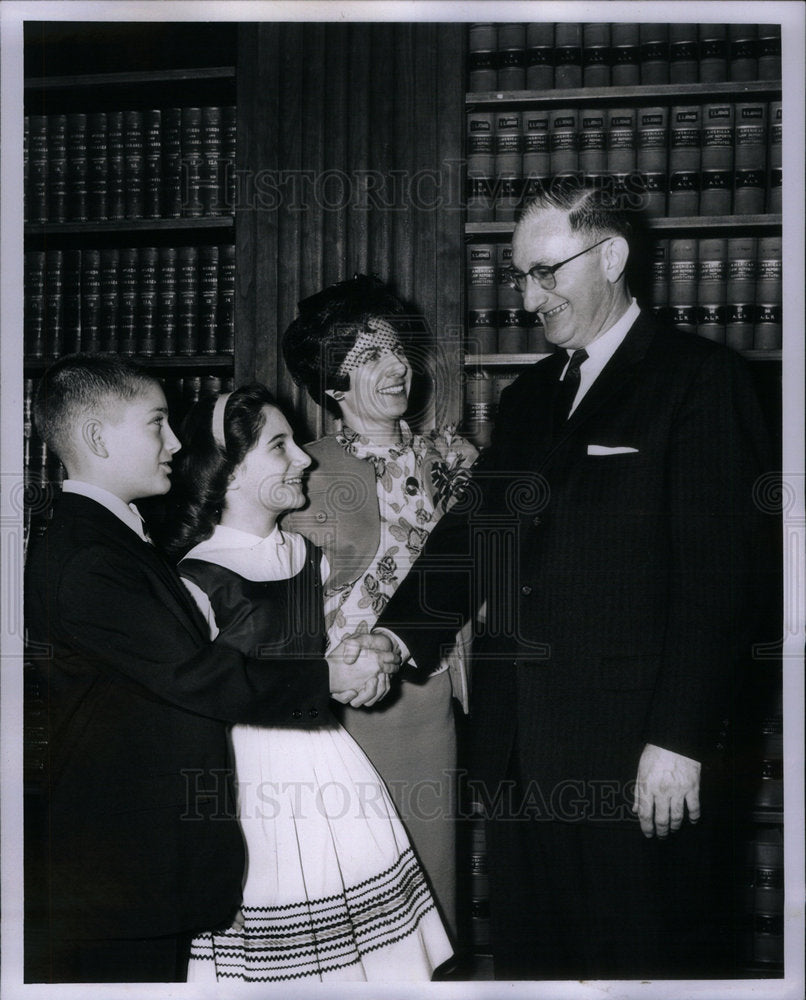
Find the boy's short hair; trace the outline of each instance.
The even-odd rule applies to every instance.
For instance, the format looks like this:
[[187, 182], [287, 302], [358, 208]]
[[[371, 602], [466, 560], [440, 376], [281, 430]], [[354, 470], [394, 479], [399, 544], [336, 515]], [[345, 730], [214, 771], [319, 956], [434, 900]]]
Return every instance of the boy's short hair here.
[[75, 354], [62, 357], [48, 368], [39, 382], [33, 404], [33, 420], [37, 431], [49, 449], [56, 453], [63, 462], [72, 457], [71, 435], [79, 417], [91, 410], [107, 409], [117, 401], [128, 402], [142, 395], [146, 389], [158, 384], [158, 380], [141, 367], [113, 355]]

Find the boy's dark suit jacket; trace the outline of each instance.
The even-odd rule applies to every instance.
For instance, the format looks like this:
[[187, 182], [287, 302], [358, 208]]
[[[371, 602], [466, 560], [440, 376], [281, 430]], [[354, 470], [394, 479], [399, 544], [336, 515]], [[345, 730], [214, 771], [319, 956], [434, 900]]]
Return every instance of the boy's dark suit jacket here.
[[233, 805], [226, 723], [316, 725], [328, 716], [328, 669], [325, 660], [261, 662], [210, 644], [207, 625], [170, 562], [99, 503], [69, 492], [60, 498], [45, 536], [32, 547], [26, 571], [26, 614], [30, 642], [46, 686], [48, 700], [49, 758], [44, 795], [48, 813], [43, 862], [47, 865], [50, 914], [56, 939], [157, 937], [217, 926], [229, 920], [239, 903], [245, 855]]
[[487, 625], [476, 643], [471, 698], [473, 775], [485, 782], [490, 796], [506, 773], [516, 734], [519, 774], [540, 784], [535, 803], [558, 819], [615, 819], [622, 802], [630, 806], [639, 757], [646, 742], [707, 762], [724, 737], [734, 666], [747, 651], [763, 525], [754, 497], [754, 483], [765, 466], [763, 420], [742, 358], [712, 342], [658, 325], [643, 313], [565, 425], [552, 431], [550, 408], [567, 355], [564, 351], [536, 364], [503, 393], [492, 445], [465, 501], [438, 524], [423, 554], [378, 621], [405, 640], [419, 666], [428, 666], [457, 629], [456, 612], [486, 597]]

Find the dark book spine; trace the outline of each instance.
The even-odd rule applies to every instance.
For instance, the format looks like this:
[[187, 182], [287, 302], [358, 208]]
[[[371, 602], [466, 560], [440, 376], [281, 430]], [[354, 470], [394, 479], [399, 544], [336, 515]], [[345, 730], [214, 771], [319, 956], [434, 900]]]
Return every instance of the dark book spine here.
[[756, 320], [754, 330], [754, 348], [762, 350], [779, 350], [782, 345], [782, 238], [778, 236], [758, 238], [757, 274], [756, 289]]
[[221, 206], [219, 198], [219, 176], [222, 147], [222, 109], [218, 106], [204, 106], [202, 110], [202, 133], [200, 176], [200, 188], [201, 214], [205, 216], [220, 214]]
[[494, 404], [492, 393], [492, 381], [487, 371], [482, 368], [475, 368], [468, 371], [466, 378], [465, 393], [465, 404], [463, 428], [468, 437], [480, 448], [488, 446], [491, 440]]
[[49, 115], [48, 127], [48, 221], [58, 223], [67, 221], [67, 165], [67, 118], [65, 114]]
[[27, 221], [34, 224], [45, 223], [48, 218], [47, 182], [48, 176], [48, 118], [43, 115], [30, 115], [29, 120], [29, 181], [28, 214]]
[[669, 242], [669, 318], [672, 323], [690, 332], [696, 332], [697, 273], [698, 251], [698, 241], [694, 239], [673, 238]]
[[699, 41], [699, 82], [723, 82], [728, 80], [728, 39], [727, 24], [700, 24], [698, 29]]
[[175, 355], [177, 347], [176, 340], [178, 302], [177, 295], [177, 249], [172, 247], [161, 247], [159, 255], [160, 266], [159, 271], [157, 350], [158, 354], [168, 356]]
[[729, 76], [731, 81], [750, 81], [758, 79], [758, 60], [757, 56], [758, 42], [758, 28], [756, 24], [730, 24], [728, 28], [729, 50]]
[[669, 292], [668, 288], [669, 274], [669, 239], [661, 239], [655, 241], [653, 247], [653, 256], [651, 270], [651, 309], [654, 316], [660, 321], [664, 321], [668, 312]]
[[470, 24], [469, 33], [468, 72], [468, 88], [472, 91], [482, 91], [495, 90], [497, 86], [497, 29], [495, 24], [489, 23]]
[[45, 251], [29, 251], [24, 254], [24, 352], [26, 357], [35, 360], [44, 358], [45, 354]]
[[669, 79], [670, 83], [697, 83], [699, 75], [699, 62], [698, 33], [696, 24], [688, 24], [670, 23], [669, 27], [670, 53]]
[[142, 247], [139, 251], [139, 277], [137, 354], [146, 357], [154, 356], [155, 351], [155, 334], [157, 314], [159, 249], [154, 247]]
[[73, 354], [81, 349], [81, 250], [64, 250], [64, 275], [62, 282], [64, 293], [64, 307], [62, 319], [62, 327], [64, 334], [63, 350], [65, 354]]
[[124, 193], [125, 217], [131, 219], [143, 218], [144, 212], [144, 135], [143, 112], [134, 110], [129, 110], [124, 113], [124, 172], [125, 188]]
[[728, 265], [727, 260], [727, 238], [704, 238], [699, 240], [698, 254], [697, 331], [699, 335], [724, 344], [726, 333], [726, 297]]
[[222, 136], [221, 147], [220, 198], [222, 211], [226, 213], [234, 211], [237, 193], [236, 161], [237, 141], [237, 110], [235, 106], [230, 105], [222, 107]]
[[98, 112], [88, 115], [88, 161], [87, 184], [88, 215], [91, 220], [104, 220], [108, 218], [108, 172], [109, 168], [107, 143], [108, 139], [108, 126], [106, 113]]
[[740, 102], [735, 105], [735, 165], [733, 210], [735, 214], [758, 214], [764, 211], [766, 189], [767, 119], [768, 105], [763, 102]]
[[708, 102], [702, 108], [702, 145], [700, 199], [700, 214], [705, 215], [726, 215], [730, 213], [732, 205], [733, 158], [734, 144], [734, 108], [730, 102]]
[[27, 222], [29, 218], [29, 189], [30, 167], [30, 115], [24, 115], [23, 120], [23, 214], [24, 222]]
[[767, 200], [767, 213], [782, 213], [782, 101], [770, 102], [769, 109], [769, 166]]
[[177, 270], [177, 288], [178, 292], [177, 353], [181, 355], [192, 356], [198, 353], [199, 342], [198, 327], [198, 248], [191, 246], [179, 247]]
[[163, 111], [162, 149], [162, 215], [166, 218], [176, 218], [182, 216], [182, 170], [181, 125], [182, 113], [180, 108], [168, 108]]
[[183, 215], [193, 217], [201, 216], [203, 208], [201, 200], [202, 125], [202, 109], [198, 107], [183, 107], [181, 111], [182, 190]]
[[756, 266], [757, 250], [755, 237], [729, 237], [727, 245], [728, 269], [726, 300], [726, 344], [736, 350], [752, 349], [754, 330]]
[[758, 80], [779, 80], [781, 76], [781, 24], [758, 24]]
[[87, 249], [82, 252], [81, 336], [81, 350], [85, 352], [96, 352], [100, 350], [100, 300], [101, 296], [100, 275], [101, 266], [100, 257], [100, 251], [96, 249]]
[[469, 895], [470, 899], [470, 933], [472, 946], [476, 951], [486, 949], [490, 943], [490, 918], [488, 860], [484, 821], [481, 814], [470, 817]]
[[582, 39], [583, 87], [606, 87], [610, 85], [610, 23], [584, 23]]
[[641, 76], [641, 54], [639, 25], [635, 23], [612, 23], [611, 28], [611, 82], [613, 86], [630, 86], [639, 84]]
[[118, 282], [119, 286], [118, 336], [119, 352], [122, 356], [130, 357], [137, 353], [137, 310], [139, 277], [138, 272], [138, 250], [134, 248], [122, 248], [119, 252]]
[[122, 220], [126, 215], [126, 177], [124, 135], [124, 117], [122, 111], [109, 111], [107, 115], [107, 148], [108, 164], [107, 187], [107, 215], [110, 220]]
[[555, 176], [576, 173], [578, 166], [578, 112], [576, 108], [559, 109], [550, 114], [550, 173]]
[[151, 109], [143, 112], [143, 146], [144, 168], [143, 213], [146, 218], [159, 218], [161, 214], [162, 188], [161, 190], [162, 172], [162, 113], [160, 109]]
[[235, 315], [235, 245], [226, 243], [219, 248], [218, 308], [217, 313], [217, 345], [219, 353], [230, 354], [234, 353]]
[[525, 25], [520, 23], [503, 23], [498, 26], [497, 41], [497, 57], [498, 61], [497, 84], [499, 90], [511, 91], [524, 89], [526, 80], [525, 71]]
[[583, 73], [582, 60], [582, 23], [555, 23], [554, 68], [554, 89], [574, 89], [582, 86]]
[[554, 41], [555, 27], [553, 23], [547, 22], [527, 23], [526, 46], [526, 85], [529, 90], [543, 90], [552, 89], [554, 85]]
[[56, 358], [62, 351], [63, 327], [63, 253], [59, 250], [47, 250], [46, 255], [45, 296], [45, 355], [49, 358]]
[[520, 197], [520, 183], [522, 176], [522, 116], [520, 112], [507, 111], [496, 115], [495, 155], [496, 195], [494, 210], [495, 219], [501, 221], [513, 221]]
[[100, 332], [101, 350], [105, 352], [117, 352], [118, 348], [119, 260], [119, 251], [114, 248], [106, 248], [101, 251], [101, 297]]
[[656, 24], [642, 23], [639, 27], [640, 53], [640, 77], [642, 85], [661, 85], [669, 83], [669, 32], [667, 24], [660, 23]]
[[217, 353], [217, 318], [218, 296], [219, 246], [205, 246], [199, 248], [198, 278], [199, 290], [198, 306], [199, 316], [199, 353], [206, 355], [213, 355]]
[[701, 107], [698, 105], [674, 106], [671, 111], [670, 128], [669, 179], [669, 195], [668, 199], [669, 215], [675, 217], [697, 215], [699, 208], [699, 195], [701, 160]]

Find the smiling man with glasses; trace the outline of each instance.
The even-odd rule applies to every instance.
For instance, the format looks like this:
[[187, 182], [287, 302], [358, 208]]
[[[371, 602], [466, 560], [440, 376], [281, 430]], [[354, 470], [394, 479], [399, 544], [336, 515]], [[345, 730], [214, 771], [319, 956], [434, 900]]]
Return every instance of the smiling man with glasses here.
[[486, 621], [474, 645], [469, 771], [478, 801], [486, 803], [492, 944], [496, 978], [724, 978], [732, 975], [731, 880], [741, 876], [732, 863], [729, 727], [737, 670], [750, 651], [767, 528], [753, 501], [753, 484], [766, 466], [764, 424], [743, 359], [723, 346], [660, 324], [632, 297], [625, 274], [632, 240], [631, 217], [600, 185], [549, 190], [526, 205], [513, 233], [513, 281], [522, 292], [525, 310], [539, 314], [555, 353], [528, 368], [501, 396], [493, 440], [474, 476], [478, 497], [444, 517], [378, 622], [401, 638], [421, 670], [434, 664], [457, 619], [486, 601]]

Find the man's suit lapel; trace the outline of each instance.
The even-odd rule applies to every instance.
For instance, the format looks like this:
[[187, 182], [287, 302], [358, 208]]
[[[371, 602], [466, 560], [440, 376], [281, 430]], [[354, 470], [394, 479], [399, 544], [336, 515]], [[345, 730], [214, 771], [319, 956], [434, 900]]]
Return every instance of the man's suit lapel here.
[[167, 605], [192, 636], [209, 640], [208, 629], [198, 608], [167, 557], [156, 546], [144, 541], [132, 530], [102, 505], [90, 499], [75, 494], [65, 493], [59, 502], [73, 515], [90, 522], [97, 533], [107, 538], [109, 544], [124, 548], [133, 560], [144, 565], [162, 584]]
[[577, 433], [579, 429], [594, 418], [623, 387], [636, 377], [636, 367], [644, 356], [653, 335], [652, 325], [642, 313], [608, 363], [565, 423], [559, 428], [554, 428], [551, 445], [548, 451], [544, 453], [543, 464], [549, 462], [571, 436]]

